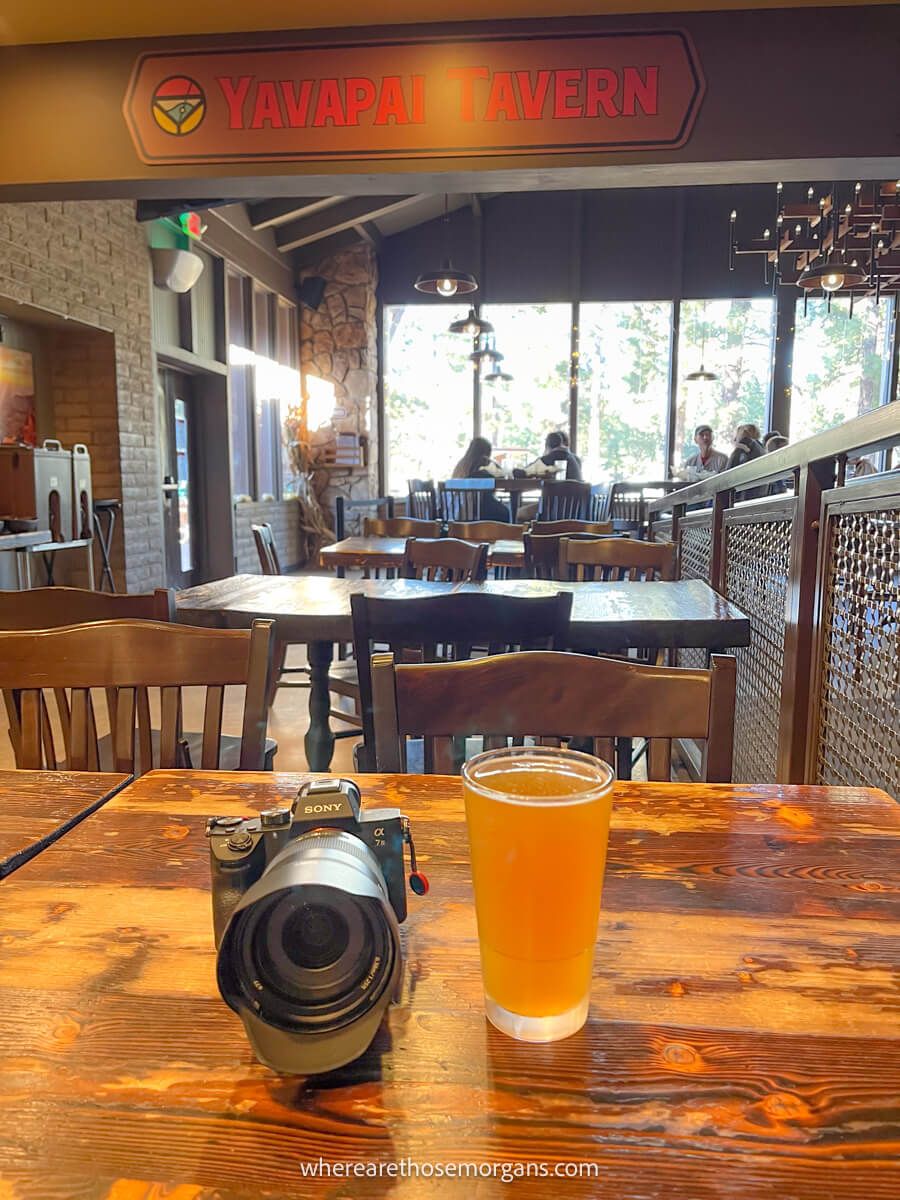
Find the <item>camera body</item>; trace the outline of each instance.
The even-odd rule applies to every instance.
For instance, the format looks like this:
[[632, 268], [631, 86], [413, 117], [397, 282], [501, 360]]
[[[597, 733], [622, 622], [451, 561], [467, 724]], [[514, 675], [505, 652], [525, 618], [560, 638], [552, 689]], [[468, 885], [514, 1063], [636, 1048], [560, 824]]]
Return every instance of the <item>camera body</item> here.
[[267, 810], [254, 818], [219, 817], [209, 819], [207, 833], [210, 841], [213, 913], [215, 941], [218, 949], [231, 914], [241, 898], [291, 840], [316, 829], [331, 828], [352, 833], [372, 851], [381, 870], [390, 902], [399, 924], [407, 917], [404, 864], [405, 819], [397, 808], [371, 809], [362, 814], [358, 787], [351, 780], [330, 778], [308, 782], [301, 787], [292, 806]]
[[321, 779], [303, 785], [291, 806], [269, 809], [250, 819], [217, 816], [208, 821], [218, 986], [224, 1001], [239, 1015], [257, 1059], [280, 1073], [310, 1075], [332, 1070], [357, 1058], [371, 1043], [391, 1002], [398, 998], [402, 979], [402, 950], [398, 925], [407, 918], [403, 844], [408, 841], [413, 865], [415, 857], [407, 818], [391, 807], [361, 812], [358, 786], [346, 779]]

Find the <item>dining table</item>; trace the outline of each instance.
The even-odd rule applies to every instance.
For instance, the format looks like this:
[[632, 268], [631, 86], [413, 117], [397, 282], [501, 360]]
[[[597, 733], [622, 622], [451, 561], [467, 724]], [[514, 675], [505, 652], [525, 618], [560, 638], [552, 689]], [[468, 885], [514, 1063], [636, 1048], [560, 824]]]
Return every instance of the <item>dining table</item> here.
[[[386, 569], [401, 570], [403, 566], [407, 539], [370, 535], [348, 537], [320, 549], [320, 566], [335, 569], [339, 578], [347, 568], [360, 568], [366, 571]], [[524, 566], [524, 544], [521, 539], [509, 538], [488, 542], [488, 565], [492, 568], [510, 568], [519, 569]]]
[[8, 875], [103, 804], [131, 779], [131, 775], [118, 773], [29, 770], [0, 770], [0, 880]]
[[238, 575], [189, 588], [177, 594], [177, 619], [184, 623], [217, 627], [248, 628], [255, 619], [274, 619], [278, 637], [287, 643], [306, 643], [310, 676], [309, 725], [304, 742], [307, 761], [312, 770], [327, 770], [335, 743], [329, 720], [329, 673], [336, 643], [353, 641], [350, 596], [355, 592], [399, 599], [471, 591], [520, 596], [545, 596], [568, 590], [574, 595], [568, 642], [572, 650], [619, 651], [623, 648], [689, 647], [716, 651], [749, 645], [751, 627], [747, 615], [701, 580], [642, 582], [578, 582], [511, 579], [474, 584], [408, 580], [353, 580], [302, 574], [291, 576]]
[[306, 774], [153, 771], [139, 778], [4, 881], [0, 969], [0, 1195], [11, 1200], [294, 1200], [493, 1200], [513, 1195], [531, 1200], [894, 1200], [900, 1192], [900, 1047], [896, 988], [900, 946], [900, 808], [885, 793], [869, 788], [628, 782], [616, 784], [588, 1019], [581, 1031], [555, 1044], [516, 1042], [485, 1018], [462, 784], [457, 777], [359, 775], [363, 809], [391, 805], [408, 815], [429, 893], [408, 896], [401, 989], [368, 1050], [346, 1066], [319, 1076], [280, 1075], [256, 1061], [239, 1019], [218, 994], [210, 893], [208, 817], [243, 817], [291, 804]]

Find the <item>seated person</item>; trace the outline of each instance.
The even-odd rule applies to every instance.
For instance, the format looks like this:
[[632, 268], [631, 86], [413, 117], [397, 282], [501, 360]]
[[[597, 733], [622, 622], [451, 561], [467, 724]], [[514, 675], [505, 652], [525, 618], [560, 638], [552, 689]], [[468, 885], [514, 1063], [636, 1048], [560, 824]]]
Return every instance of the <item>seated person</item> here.
[[879, 473], [876, 467], [870, 460], [856, 453], [847, 457], [845, 478], [850, 479], [873, 475]]
[[[529, 476], [555, 476], [558, 463], [565, 463], [565, 479], [582, 482], [581, 461], [570, 449], [568, 436], [561, 431], [552, 431], [546, 437], [543, 455], [526, 466], [522, 474]], [[539, 508], [539, 501], [523, 503], [517, 510], [516, 517], [518, 524], [533, 520], [537, 515]]]
[[677, 477], [694, 483], [725, 470], [728, 463], [728, 456], [713, 447], [713, 435], [711, 427], [705, 423], [696, 427], [694, 434], [694, 442], [698, 448], [698, 452], [686, 459], [679, 471], [675, 473]]
[[727, 462], [727, 468], [731, 468], [756, 459], [762, 457], [764, 452], [759, 428], [753, 424], [746, 423], [738, 426], [735, 433], [734, 448]]
[[[788, 438], [776, 432], [766, 433], [763, 442], [767, 455], [790, 444]], [[767, 491], [769, 495], [776, 495], [793, 491], [793, 480], [782, 479], [774, 482], [768, 486]]]
[[[455, 467], [452, 474], [452, 479], [485, 478], [505, 478], [504, 470], [491, 458], [492, 446], [489, 440], [483, 437], [473, 438], [464, 454]], [[481, 495], [480, 513], [483, 520], [492, 520], [510, 523], [510, 509], [491, 493]]]
[[556, 473], [557, 463], [565, 462], [565, 479], [582, 482], [581, 461], [570, 451], [568, 437], [563, 431], [552, 431], [546, 437], [543, 455], [527, 465], [522, 472], [526, 475], [551, 475]]

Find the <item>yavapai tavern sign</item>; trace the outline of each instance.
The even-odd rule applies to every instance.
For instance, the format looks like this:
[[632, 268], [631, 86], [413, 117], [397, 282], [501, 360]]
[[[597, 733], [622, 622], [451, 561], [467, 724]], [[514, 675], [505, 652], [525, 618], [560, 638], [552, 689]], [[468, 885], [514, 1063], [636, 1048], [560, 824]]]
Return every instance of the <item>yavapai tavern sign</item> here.
[[486, 37], [341, 44], [143, 55], [135, 65], [124, 105], [124, 115], [139, 156], [146, 163], [419, 158], [679, 147], [687, 140], [704, 92], [703, 78], [690, 40], [683, 32], [640, 34]]

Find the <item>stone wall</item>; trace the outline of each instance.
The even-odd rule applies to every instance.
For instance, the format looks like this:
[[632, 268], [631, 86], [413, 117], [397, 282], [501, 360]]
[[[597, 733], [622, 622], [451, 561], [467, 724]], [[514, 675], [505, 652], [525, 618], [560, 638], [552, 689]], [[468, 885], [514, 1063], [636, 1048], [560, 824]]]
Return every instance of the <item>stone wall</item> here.
[[236, 573], [260, 573], [259, 560], [251, 528], [252, 523], [269, 523], [272, 527], [282, 567], [286, 571], [293, 569], [300, 563], [300, 536], [296, 500], [243, 502], [234, 506], [234, 533]]
[[[151, 281], [145, 231], [135, 222], [132, 202], [57, 202], [0, 206], [0, 298], [48, 311], [113, 335], [112, 360], [87, 331], [60, 334], [60, 357], [52, 385], [54, 400], [53, 426], [68, 446], [73, 439], [85, 442], [91, 450], [93, 474], [101, 483], [96, 495], [123, 484], [122, 541], [117, 548], [120, 568], [123, 558], [128, 591], [146, 590], [164, 583], [164, 559], [151, 318]], [[60, 557], [58, 582], [65, 577], [65, 565]]]
[[371, 245], [364, 244], [338, 252], [302, 272], [301, 278], [317, 275], [327, 280], [322, 301], [317, 311], [301, 305], [301, 366], [305, 381], [313, 375], [334, 386], [335, 410], [329, 424], [310, 430], [312, 446], [324, 449], [334, 444], [336, 433], [363, 435], [368, 441], [368, 465], [364, 468], [333, 468], [328, 471], [329, 482], [323, 500], [332, 513], [337, 496], [355, 500], [377, 495], [377, 468], [379, 448], [377, 442], [377, 358], [376, 293], [378, 274], [376, 255]]

